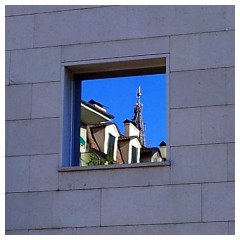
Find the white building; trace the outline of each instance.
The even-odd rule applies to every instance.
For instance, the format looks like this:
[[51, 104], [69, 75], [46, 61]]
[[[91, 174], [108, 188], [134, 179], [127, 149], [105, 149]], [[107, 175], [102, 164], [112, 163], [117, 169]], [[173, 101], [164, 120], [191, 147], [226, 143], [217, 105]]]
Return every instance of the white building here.
[[139, 131], [134, 125], [131, 121], [124, 121], [125, 129], [125, 135], [121, 134], [116, 124], [108, 120], [115, 118], [112, 115], [108, 114], [101, 104], [93, 100], [88, 102], [82, 101], [81, 106], [82, 110], [81, 113], [80, 148], [80, 166], [93, 165], [106, 165], [115, 163], [118, 164], [125, 164], [140, 163], [140, 152], [141, 146], [139, 138]]

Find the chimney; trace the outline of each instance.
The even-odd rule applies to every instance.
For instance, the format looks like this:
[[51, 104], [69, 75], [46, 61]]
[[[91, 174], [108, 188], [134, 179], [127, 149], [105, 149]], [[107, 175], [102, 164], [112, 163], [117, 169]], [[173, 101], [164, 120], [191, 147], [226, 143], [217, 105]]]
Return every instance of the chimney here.
[[125, 135], [125, 136], [130, 137], [135, 136], [139, 137], [139, 130], [140, 129], [136, 128], [135, 123], [127, 119], [122, 123], [124, 123]]
[[159, 145], [162, 158], [163, 158], [163, 161], [166, 161], [167, 156], [165, 155], [167, 155], [166, 148], [166, 144], [163, 140]]
[[92, 99], [88, 102], [90, 103], [97, 108], [105, 112], [107, 112], [107, 111], [101, 103], [95, 101], [95, 100]]

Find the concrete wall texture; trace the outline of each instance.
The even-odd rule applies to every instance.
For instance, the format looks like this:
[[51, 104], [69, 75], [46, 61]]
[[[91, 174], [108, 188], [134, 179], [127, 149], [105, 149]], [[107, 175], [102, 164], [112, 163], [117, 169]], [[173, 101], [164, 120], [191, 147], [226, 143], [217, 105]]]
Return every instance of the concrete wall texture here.
[[[235, 184], [234, 151], [235, 133], [234, 124], [235, 104], [234, 100], [235, 42], [234, 6], [94, 6], [6, 6], [6, 199], [6, 234], [235, 234]], [[168, 125], [169, 137], [168, 141], [171, 165], [167, 166], [109, 169], [78, 171], [59, 171], [61, 149], [60, 145], [62, 104], [61, 99], [61, 86], [63, 66], [72, 62], [114, 60], [126, 57], [149, 56], [157, 54], [168, 57], [169, 105], [169, 114]]]

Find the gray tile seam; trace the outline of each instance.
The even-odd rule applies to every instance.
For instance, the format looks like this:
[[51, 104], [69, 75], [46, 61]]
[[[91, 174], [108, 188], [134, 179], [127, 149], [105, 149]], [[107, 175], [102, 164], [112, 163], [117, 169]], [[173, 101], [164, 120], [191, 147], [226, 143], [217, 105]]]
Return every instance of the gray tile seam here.
[[152, 226], [171, 225], [179, 225], [194, 224], [198, 224], [217, 223], [224, 223], [228, 224], [230, 222], [236, 222], [234, 221], [218, 221], [215, 220], [211, 221], [205, 221], [201, 222], [197, 221], [185, 222], [166, 222], [158, 223], [146, 224], [142, 223], [138, 224], [118, 225], [105, 225], [101, 226], [95, 225], [84, 226], [76, 227], [68, 227], [50, 228], [32, 228], [24, 229], [26, 228], [18, 229], [4, 229], [7, 231], [25, 231], [44, 230], [51, 230], [70, 229], [78, 229], [97, 228], [101, 228], [120, 227], [129, 227], [148, 226]]
[[225, 67], [224, 72], [224, 86], [225, 90], [224, 95], [224, 102], [227, 103], [228, 102], [227, 99], [227, 92], [226, 91], [227, 87], [226, 89], [227, 83], [227, 70]]
[[58, 83], [62, 81], [58, 80], [55, 80], [57, 81], [53, 81], [39, 82], [21, 82], [23, 83], [19, 82], [21, 83], [15, 83], [17, 82], [12, 83], [11, 85], [11, 83], [7, 86], [15, 86], [24, 85], [37, 84], [41, 84], [54, 83]]
[[[142, 39], [160, 38], [167, 37], [171, 38], [172, 37], [182, 36], [193, 35], [216, 33], [225, 32], [235, 32], [235, 30], [218, 30], [220, 31], [201, 32], [191, 33], [187, 33], [171, 35], [161, 35], [149, 37], [133, 38], [129, 38], [115, 39], [96, 42], [81, 42], [72, 44], [54, 45], [41, 46], [37, 46], [33, 48], [24, 48], [10, 49], [6, 49], [9, 51], [20, 50], [37, 49], [41, 48], [58, 47], [62, 47], [75, 45], [92, 44], [101, 43], [105, 43], [119, 41], [135, 40]], [[168, 50], [171, 51], [171, 49]]]
[[60, 153], [58, 152], [50, 152], [46, 153], [37, 153], [26, 155], [27, 154], [19, 155], [15, 154], [17, 155], [5, 155], [5, 157], [17, 157], [28, 156], [32, 156], [47, 155], [56, 155]]
[[12, 53], [10, 50], [10, 57], [9, 62], [10, 60], [9, 67], [9, 84], [7, 85], [11, 85], [12, 80], [11, 77], [12, 63]]
[[33, 30], [33, 49], [35, 46], [35, 42], [36, 28], [36, 16], [35, 15], [33, 16], [34, 20], [33, 18], [34, 23]]
[[217, 142], [215, 143], [202, 143], [198, 144], [186, 145], [179, 145], [171, 146], [173, 148], [190, 147], [205, 146], [214, 145], [226, 145], [230, 143], [236, 143], [234, 142], [223, 142], [217, 143]]
[[203, 137], [202, 134], [203, 136], [202, 131], [202, 127], [203, 129], [202, 124], [203, 124], [202, 117], [202, 107], [200, 107], [200, 142], [201, 144], [204, 143], [203, 141]]
[[54, 119], [58, 119], [61, 117], [59, 116], [51, 117], [53, 116], [47, 117], [33, 117], [29, 116], [31, 117], [21, 118], [7, 119], [5, 119], [5, 122], [8, 122], [6, 121], [11, 122], [22, 121], [35, 120], [48, 119], [52, 118]]
[[191, 147], [202, 146], [206, 145], [210, 146], [208, 145], [223, 144], [234, 143], [235, 145], [235, 142], [233, 141], [229, 141], [227, 142], [207, 142], [194, 144], [190, 144], [176, 145], [171, 145], [169, 146], [173, 148], [176, 147], [174, 148], [179, 147]]
[[201, 186], [201, 197], [200, 201], [201, 207], [201, 222], [203, 222], [203, 200], [202, 187], [202, 183]]
[[31, 168], [30, 170], [31, 166], [31, 156], [29, 156], [28, 161], [28, 192], [30, 189], [30, 174]]
[[227, 180], [229, 180], [229, 176], [228, 172], [229, 166], [229, 154], [228, 156], [229, 150], [229, 144], [227, 144], [227, 169], [226, 167], [227, 173]]
[[37, 156], [41, 155], [42, 156], [57, 155], [59, 155], [59, 153], [43, 153], [39, 154], [35, 154], [21, 155], [15, 155], [7, 156], [8, 155], [4, 156], [10, 158], [13, 157], [24, 157]]
[[11, 79], [10, 75], [11, 71], [11, 57], [12, 53], [10, 51], [9, 54], [9, 65], [7, 71], [8, 69], [8, 85], [12, 84], [11, 83]]
[[176, 107], [171, 107], [170, 110], [176, 110], [180, 109], [178, 110], [185, 109], [199, 108], [203, 108], [218, 107], [231, 106], [235, 106], [235, 102], [234, 104], [232, 103], [227, 103], [225, 104], [221, 104], [205, 105], [192, 106]]
[[227, 15], [226, 17], [227, 14], [226, 9], [225, 7], [223, 12], [224, 24], [224, 29], [227, 30], [227, 17], [226, 19]]
[[7, 49], [4, 51], [21, 51], [37, 49], [54, 48], [59, 48], [57, 47], [64, 48], [65, 48], [77, 46], [81, 45], [81, 46], [85, 45], [89, 45], [102, 44], [116, 42], [116, 43], [118, 42], [122, 43], [130, 41], [143, 40], [159, 39], [168, 38], [170, 42], [170, 35], [165, 35], [167, 36], [158, 36], [148, 37], [134, 38], [116, 39], [103, 41], [95, 42], [86, 42], [72, 43], [60, 45], [41, 46], [37, 46], [33, 48], [26, 48], [20, 49], [22, 48], [12, 49]]
[[167, 184], [165, 183], [161, 185], [149, 185], [147, 182], [146, 185], [136, 185], [126, 186], [118, 187], [120, 186], [114, 187], [115, 186], [109, 187], [100, 187], [84, 188], [66, 189], [59, 189], [47, 190], [43, 190], [33, 191], [33, 190], [25, 192], [6, 192], [5, 195], [16, 194], [29, 194], [34, 193], [59, 192], [78, 191], [92, 191], [96, 190], [101, 191], [121, 189], [138, 188], [158, 187], [169, 187], [174, 186], [172, 187], [179, 186], [197, 186], [211, 184], [223, 184], [230, 183], [234, 184], [236, 182], [234, 181], [221, 181], [217, 182], [208, 182], [190, 183], [171, 183]]
[[58, 117], [43, 117], [39, 118], [41, 117], [33, 118], [25, 118], [27, 119], [23, 118], [24, 119], [20, 118], [22, 119], [15, 119], [7, 120], [4, 122], [9, 122], [24, 121], [38, 120], [42, 120], [47, 119], [45, 120], [50, 119], [60, 119], [60, 116], [56, 116]]
[[[60, 191], [73, 191], [90, 190], [100, 190], [100, 189], [104, 191], [105, 190], [117, 189], [138, 188], [157, 187], [163, 187], [180, 186], [198, 185], [216, 184], [229, 183], [235, 183], [235, 181], [221, 181], [217, 182], [198, 182], [180, 183], [172, 183], [154, 184], [150, 185], [147, 183], [144, 185], [136, 185], [122, 186], [118, 187], [120, 186], [101, 187], [77, 188], [68, 189], [64, 188], [58, 190]], [[33, 191], [35, 192], [39, 192], [40, 191]], [[43, 191], [45, 190], [41, 191], [41, 192], [45, 192]]]
[[[114, 5], [104, 6], [105, 5], [101, 6], [90, 7], [82, 8], [75, 8], [63, 10], [57, 10], [42, 12], [25, 13], [19, 14], [13, 14], [5, 15], [5, 19], [6, 18], [18, 17], [25, 16], [39, 15], [44, 14], [59, 13], [63, 12], [78, 11], [88, 10], [100, 8], [115, 7], [122, 6], [120, 5]], [[83, 4], [82, 6], [84, 6]]]
[[[30, 114], [29, 119], [33, 119], [32, 118], [33, 113], [32, 115], [33, 109], [33, 84], [31, 84], [31, 96], [30, 109]], [[16, 120], [15, 118], [14, 120]]]
[[227, 69], [235, 69], [235, 65], [231, 66], [226, 66], [216, 67], [204, 68], [192, 69], [176, 70], [172, 70], [171, 69], [170, 74], [173, 73], [189, 72], [200, 71], [216, 70]]
[[[5, 142], [6, 140], [5, 147], [5, 155], [7, 153], [8, 145], [8, 136], [9, 138], [8, 131], [8, 125], [9, 125], [6, 121], [5, 126]], [[6, 171], [6, 167], [5, 170]], [[6, 172], [4, 173], [6, 174]]]

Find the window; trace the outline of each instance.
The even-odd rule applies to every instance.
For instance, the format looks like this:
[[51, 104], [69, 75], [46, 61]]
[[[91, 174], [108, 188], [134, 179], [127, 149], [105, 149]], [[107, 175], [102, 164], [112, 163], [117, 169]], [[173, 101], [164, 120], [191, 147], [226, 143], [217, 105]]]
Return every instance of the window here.
[[132, 154], [131, 161], [132, 159], [131, 163], [137, 163], [137, 157], [138, 151], [136, 147], [132, 146]]
[[107, 157], [110, 159], [108, 160], [113, 160], [114, 158], [114, 149], [115, 141], [115, 137], [110, 134], [109, 134], [108, 138], [108, 142]]
[[[140, 99], [142, 92], [149, 92], [144, 86], [138, 87], [132, 97], [136, 102], [133, 104], [129, 104], [132, 112], [120, 120], [125, 124], [117, 123], [117, 117], [106, 109], [105, 104], [97, 99], [85, 99], [84, 96], [85, 83], [104, 81], [117, 82], [118, 80], [122, 82], [132, 82], [132, 79], [146, 79], [146, 86], [152, 86], [151, 100], [157, 102], [157, 99], [160, 95], [164, 101], [158, 102], [157, 106], [153, 106], [148, 107], [148, 111], [155, 115], [150, 116], [151, 120], [156, 121], [158, 115], [164, 120], [162, 125], [166, 125], [166, 93], [166, 74], [166, 58], [142, 59], [111, 62], [104, 62], [89, 64], [84, 64], [77, 66], [69, 66], [68, 81], [64, 82], [64, 106], [62, 126], [64, 126], [62, 138], [62, 152], [63, 166], [82, 166], [81, 161], [84, 160], [84, 165], [90, 165], [88, 159], [94, 159], [94, 161], [105, 165], [109, 164], [109, 159], [114, 159], [110, 163], [126, 164], [146, 162], [150, 162], [151, 156], [143, 156], [153, 152], [149, 150], [152, 146], [159, 148], [158, 144], [162, 141], [167, 142], [166, 126], [165, 127], [165, 138], [159, 137], [158, 142], [149, 141], [148, 134], [152, 125], [141, 121], [141, 113], [140, 111], [144, 103], [144, 111], [147, 107], [146, 98], [142, 103]], [[162, 94], [154, 85], [152, 79], [159, 76], [165, 79], [165, 85], [162, 86]], [[116, 96], [123, 100], [129, 96], [127, 91], [129, 87], [127, 85], [115, 92]], [[159, 107], [160, 103], [165, 106], [165, 113], [159, 113]], [[114, 98], [110, 96], [109, 91], [103, 90], [103, 95], [107, 95], [111, 102]], [[123, 104], [118, 108], [120, 114], [127, 106]], [[161, 132], [155, 130], [154, 136]], [[94, 86], [92, 90], [99, 89]], [[158, 159], [159, 162], [164, 159]], [[145, 120], [147, 115], [146, 111]]]

